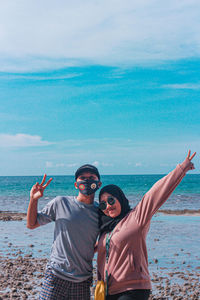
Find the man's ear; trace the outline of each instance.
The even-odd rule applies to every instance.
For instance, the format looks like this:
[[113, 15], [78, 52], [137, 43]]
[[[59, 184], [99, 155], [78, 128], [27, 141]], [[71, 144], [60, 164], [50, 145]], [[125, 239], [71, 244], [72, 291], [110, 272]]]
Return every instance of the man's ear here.
[[100, 188], [102, 184], [101, 180], [100, 182], [99, 180], [98, 187]]
[[75, 182], [74, 185], [76, 189], [78, 189], [77, 182]]

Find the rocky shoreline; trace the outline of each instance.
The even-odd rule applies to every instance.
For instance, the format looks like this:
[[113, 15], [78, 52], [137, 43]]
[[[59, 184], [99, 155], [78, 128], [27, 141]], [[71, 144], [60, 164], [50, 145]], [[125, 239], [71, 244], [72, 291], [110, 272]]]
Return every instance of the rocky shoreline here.
[[[26, 219], [26, 213], [15, 212], [9, 211], [0, 211], [0, 220], [3, 221], [21, 221]], [[156, 213], [160, 213], [172, 215], [189, 215], [200, 216], [200, 209], [198, 210], [193, 210], [186, 209], [182, 210], [160, 210]]]
[[1, 285], [0, 299], [38, 299], [38, 292], [41, 287], [44, 270], [46, 263], [47, 259], [38, 259], [30, 257], [32, 255], [25, 255], [24, 257], [19, 254], [16, 258], [0, 257], [0, 287]]
[[13, 212], [9, 211], [0, 211], [0, 220], [3, 221], [21, 221], [26, 219], [26, 213]]
[[200, 209], [198, 210], [191, 210], [187, 209], [181, 210], [164, 210], [160, 209], [159, 211], [158, 209], [158, 213], [168, 214], [173, 215], [191, 215], [200, 216]]
[[[22, 251], [18, 250], [16, 253], [11, 255], [16, 256], [12, 258], [0, 256], [0, 284], [1, 288], [0, 295], [0, 300], [7, 299], [38, 299], [39, 292], [41, 288], [47, 259], [41, 258], [33, 258], [31, 254], [23, 255]], [[158, 272], [153, 272], [152, 277], [153, 292], [149, 300], [159, 300], [157, 299], [167, 300], [171, 299], [176, 300], [198, 300], [200, 296], [200, 267], [197, 267], [195, 271], [188, 270], [184, 271], [177, 270], [176, 272], [168, 272], [166, 268], [162, 270], [158, 268]], [[96, 269], [94, 269], [94, 285], [96, 280]], [[94, 286], [91, 288], [92, 300], [94, 293]], [[165, 275], [161, 275], [160, 271], [164, 272]]]
[[[45, 268], [49, 255], [44, 248], [43, 240], [37, 239], [41, 237], [39, 232], [34, 236], [33, 232], [26, 230], [25, 213], [0, 211], [1, 229], [4, 236], [2, 236], [2, 247], [0, 250], [0, 300], [7, 299], [28, 299], [33, 300], [38, 298], [44, 276]], [[175, 245], [176, 246], [171, 254], [170, 259], [167, 264], [163, 264], [162, 259], [162, 255], [158, 257], [156, 252], [155, 256], [153, 255], [149, 262], [149, 266], [152, 282], [153, 291], [150, 300], [196, 300], [200, 299], [200, 267], [198, 264], [200, 260], [198, 250], [187, 247], [184, 249]], [[153, 254], [153, 250], [160, 245], [160, 237], [157, 231], [154, 237], [154, 242], [151, 250]], [[196, 215], [198, 211], [192, 211], [192, 214], [185, 210], [181, 212], [184, 215]], [[14, 238], [18, 236], [17, 232], [23, 234], [24, 241]], [[160, 249], [163, 255], [168, 244], [164, 244]], [[94, 268], [94, 285], [96, 281], [96, 268]], [[94, 286], [91, 288], [92, 300], [94, 293]], [[164, 213], [174, 213], [174, 211], [166, 211], [165, 209]], [[46, 243], [50, 245], [51, 241], [46, 239]], [[21, 221], [19, 222], [7, 222], [5, 221]], [[168, 228], [168, 235], [172, 231]], [[196, 222], [191, 226], [197, 226]], [[195, 236], [195, 241], [198, 239], [196, 235]], [[176, 215], [180, 215], [179, 210]], [[197, 254], [192, 254], [193, 250]], [[94, 265], [97, 263], [94, 259]], [[192, 256], [192, 260], [188, 258]], [[177, 229], [170, 228], [177, 231]]]

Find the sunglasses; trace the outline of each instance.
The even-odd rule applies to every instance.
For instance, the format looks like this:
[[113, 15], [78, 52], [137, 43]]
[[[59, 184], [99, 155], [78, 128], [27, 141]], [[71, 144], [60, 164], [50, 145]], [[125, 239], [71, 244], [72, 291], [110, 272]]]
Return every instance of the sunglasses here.
[[113, 197], [109, 197], [107, 198], [107, 202], [105, 201], [101, 201], [99, 204], [99, 209], [104, 210], [106, 210], [107, 206], [107, 204], [112, 205], [114, 205], [116, 201]]

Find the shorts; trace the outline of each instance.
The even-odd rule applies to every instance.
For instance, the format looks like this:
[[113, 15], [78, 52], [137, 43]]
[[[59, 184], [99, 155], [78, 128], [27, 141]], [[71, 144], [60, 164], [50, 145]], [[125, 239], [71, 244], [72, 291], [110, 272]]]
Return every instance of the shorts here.
[[47, 269], [45, 274], [45, 278], [43, 284], [39, 299], [42, 300], [89, 300], [90, 298], [90, 288], [92, 281], [92, 277], [82, 282], [73, 282], [65, 280], [62, 279], [58, 277], [49, 269]]

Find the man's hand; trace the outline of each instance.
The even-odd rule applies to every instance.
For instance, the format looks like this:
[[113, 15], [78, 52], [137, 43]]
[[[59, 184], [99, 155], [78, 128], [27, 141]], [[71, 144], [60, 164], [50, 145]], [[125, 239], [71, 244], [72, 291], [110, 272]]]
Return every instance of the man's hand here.
[[45, 189], [49, 184], [52, 180], [54, 178], [50, 178], [47, 182], [48, 183], [44, 184], [46, 179], [46, 175], [45, 173], [41, 183], [39, 185], [38, 181], [32, 188], [30, 192], [30, 199], [34, 201], [35, 201], [42, 197], [43, 195], [43, 193]]

